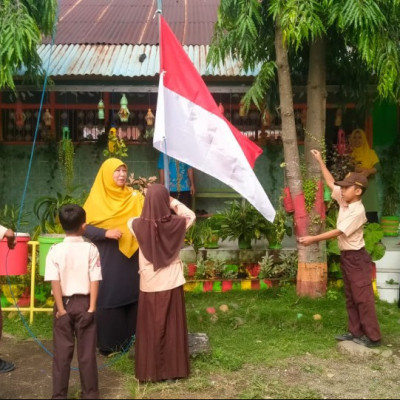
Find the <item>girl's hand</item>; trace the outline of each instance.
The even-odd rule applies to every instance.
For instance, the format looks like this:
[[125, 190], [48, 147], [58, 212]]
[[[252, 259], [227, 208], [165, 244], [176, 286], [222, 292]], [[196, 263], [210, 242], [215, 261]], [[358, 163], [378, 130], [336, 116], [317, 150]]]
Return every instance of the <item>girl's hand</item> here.
[[110, 239], [119, 240], [122, 236], [123, 233], [118, 229], [109, 229], [108, 231], [107, 229], [105, 236]]

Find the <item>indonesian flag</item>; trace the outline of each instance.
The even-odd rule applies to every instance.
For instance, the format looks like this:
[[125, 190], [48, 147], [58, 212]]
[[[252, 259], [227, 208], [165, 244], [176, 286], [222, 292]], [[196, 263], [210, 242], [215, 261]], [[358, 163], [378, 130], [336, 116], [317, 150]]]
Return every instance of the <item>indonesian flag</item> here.
[[160, 16], [160, 75], [153, 145], [160, 151], [216, 178], [229, 186], [245, 198], [267, 219], [272, 222], [275, 216], [275, 211], [259, 181], [253, 171], [255, 160], [262, 153], [261, 149], [238, 131], [225, 117], [221, 112], [203, 80], [165, 20]]

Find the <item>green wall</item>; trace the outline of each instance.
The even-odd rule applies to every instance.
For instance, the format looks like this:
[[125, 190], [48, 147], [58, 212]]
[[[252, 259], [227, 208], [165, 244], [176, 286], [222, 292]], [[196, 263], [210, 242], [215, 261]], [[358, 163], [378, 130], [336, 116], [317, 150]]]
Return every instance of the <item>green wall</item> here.
[[[33, 205], [36, 199], [42, 196], [54, 196], [58, 192], [65, 193], [57, 163], [57, 143], [39, 143], [35, 147], [24, 204], [24, 211], [29, 212], [29, 226], [23, 231], [31, 231], [38, 222], [33, 213]], [[32, 148], [32, 144], [0, 144], [0, 184], [2, 188], [0, 196], [0, 208], [7, 204], [21, 205]], [[279, 164], [283, 161], [282, 144], [265, 147], [263, 154], [256, 160], [255, 172], [273, 204], [277, 206], [283, 183], [283, 171]], [[83, 142], [75, 145], [75, 177], [74, 184], [80, 187], [73, 193], [76, 195], [83, 191], [89, 191], [99, 167], [104, 160], [102, 153], [104, 145], [97, 143]], [[154, 149], [150, 143], [128, 145], [128, 157], [123, 160], [128, 166], [129, 172], [134, 172], [136, 177], [158, 175], [157, 165], [158, 151]], [[224, 192], [232, 190], [214, 178], [195, 170], [196, 187], [198, 192]], [[225, 207], [224, 203], [228, 199], [198, 199], [196, 203], [196, 209], [203, 209], [209, 212], [215, 212]]]
[[[58, 192], [65, 193], [59, 169], [57, 163], [57, 143], [47, 144], [40, 143], [36, 145], [28, 183], [24, 205], [24, 211], [31, 213], [27, 218], [30, 224], [22, 231], [30, 231], [38, 224], [38, 220], [33, 214], [33, 205], [36, 199], [42, 196], [55, 196]], [[31, 151], [31, 144], [0, 144], [0, 184], [2, 189], [0, 193], [0, 209], [6, 204], [21, 204]], [[274, 206], [278, 205], [283, 186], [283, 169], [279, 166], [283, 160], [282, 144], [263, 146], [263, 152], [256, 162], [254, 170], [257, 176]], [[102, 153], [105, 144], [97, 143], [83, 142], [75, 145], [75, 179], [74, 184], [78, 187], [74, 193], [75, 196], [84, 191], [89, 192], [99, 167], [105, 158]], [[128, 156], [124, 161], [128, 166], [129, 172], [134, 172], [136, 177], [142, 176], [147, 177], [154, 175], [158, 176], [157, 164], [158, 156], [158, 151], [153, 148], [151, 143], [128, 145]], [[230, 188], [214, 178], [199, 171], [195, 170], [195, 176], [197, 192], [233, 192]], [[226, 207], [227, 198], [197, 198], [196, 203], [196, 209], [213, 213]], [[377, 153], [381, 158], [385, 146], [375, 146]], [[380, 178], [378, 173], [378, 187], [381, 186]], [[379, 190], [380, 201], [382, 202], [382, 194]]]
[[373, 117], [373, 143], [374, 147], [388, 145], [392, 144], [395, 140], [398, 134], [398, 108], [397, 104], [385, 101], [380, 102], [375, 102], [372, 115]]

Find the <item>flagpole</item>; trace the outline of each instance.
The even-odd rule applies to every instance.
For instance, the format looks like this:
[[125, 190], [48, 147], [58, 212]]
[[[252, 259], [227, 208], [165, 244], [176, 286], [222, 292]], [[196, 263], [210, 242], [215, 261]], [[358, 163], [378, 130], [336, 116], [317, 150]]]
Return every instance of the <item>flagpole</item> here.
[[[167, 155], [167, 146], [165, 132], [164, 134], [163, 143], [164, 153], [163, 157], [164, 175], [164, 184], [168, 191], [169, 191], [169, 180], [170, 182], [169, 175], [169, 158]], [[161, 38], [161, 27], [160, 20], [162, 13], [162, 0], [157, 0], [157, 9], [155, 13], [158, 17], [159, 29], [159, 43]], [[159, 44], [159, 48], [160, 50], [161, 48], [161, 43], [160, 43]], [[159, 54], [161, 54], [161, 50], [159, 52]], [[161, 61], [160, 59], [160, 63], [161, 65]], [[160, 74], [161, 76], [161, 72], [160, 70]]]

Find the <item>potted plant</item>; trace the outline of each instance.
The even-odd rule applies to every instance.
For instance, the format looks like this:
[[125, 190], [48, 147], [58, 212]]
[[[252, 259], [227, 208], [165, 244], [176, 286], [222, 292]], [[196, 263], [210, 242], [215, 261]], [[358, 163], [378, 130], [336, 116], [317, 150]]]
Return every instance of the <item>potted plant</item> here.
[[75, 154], [73, 142], [70, 138], [70, 133], [69, 128], [65, 126], [63, 129], [63, 136], [58, 145], [58, 160], [61, 167], [61, 173], [63, 181], [67, 191], [71, 191], [74, 177], [74, 160]]
[[156, 176], [152, 176], [148, 177], [149, 178], [139, 176], [139, 178], [135, 178], [134, 173], [131, 173], [128, 178], [128, 181], [127, 186], [131, 186], [134, 189], [139, 191], [143, 194], [145, 194], [145, 192], [149, 185], [156, 182], [158, 178]]
[[213, 218], [217, 219], [220, 227], [220, 237], [223, 239], [234, 240], [238, 240], [238, 245], [240, 249], [251, 249], [251, 244], [252, 240], [261, 238], [261, 233], [259, 223], [261, 214], [249, 203], [244, 198], [240, 202], [236, 200], [226, 203], [230, 206], [223, 211], [214, 214]]
[[280, 283], [286, 281], [291, 281], [296, 278], [298, 261], [298, 257], [297, 252], [283, 252], [282, 250], [277, 258], [276, 255], [268, 254], [263, 257], [259, 263], [260, 267], [259, 276], [258, 274], [259, 279], [264, 279], [270, 281], [271, 286], [275, 286]]
[[[34, 239], [39, 241], [39, 267], [40, 275], [44, 275], [45, 271], [45, 262], [48, 251], [52, 244], [60, 242], [64, 239], [65, 235], [58, 219], [58, 211], [61, 206], [67, 204], [76, 204], [83, 205], [88, 194], [84, 192], [74, 198], [71, 194], [64, 194], [57, 192], [55, 196], [43, 196], [37, 199], [34, 204], [34, 213], [39, 221], [39, 225], [35, 228]], [[77, 189], [76, 187], [72, 192]]]
[[276, 212], [276, 215], [273, 223], [260, 216], [258, 225], [261, 233], [268, 241], [268, 249], [278, 249], [282, 248], [282, 242], [286, 233], [287, 237], [292, 235], [292, 228], [289, 222], [291, 217], [286, 212], [281, 206]]
[[200, 239], [204, 248], [209, 249], [215, 249], [219, 247], [219, 242], [220, 220], [217, 216], [212, 216], [201, 221], [197, 222], [199, 229], [199, 233]]
[[28, 224], [26, 219], [29, 213], [25, 212], [20, 213], [20, 206], [4, 204], [4, 206], [0, 211], [0, 223], [7, 228], [11, 229], [15, 232], [17, 245], [11, 250], [8, 248], [7, 239], [0, 240], [0, 275], [21, 275], [26, 274], [28, 262], [28, 242], [30, 239], [29, 233], [20, 232], [20, 227]]
[[221, 275], [222, 279], [222, 287], [221, 285], [222, 292], [224, 292], [232, 290], [234, 280], [238, 278], [239, 268], [239, 266], [235, 264], [225, 264], [222, 271]]

